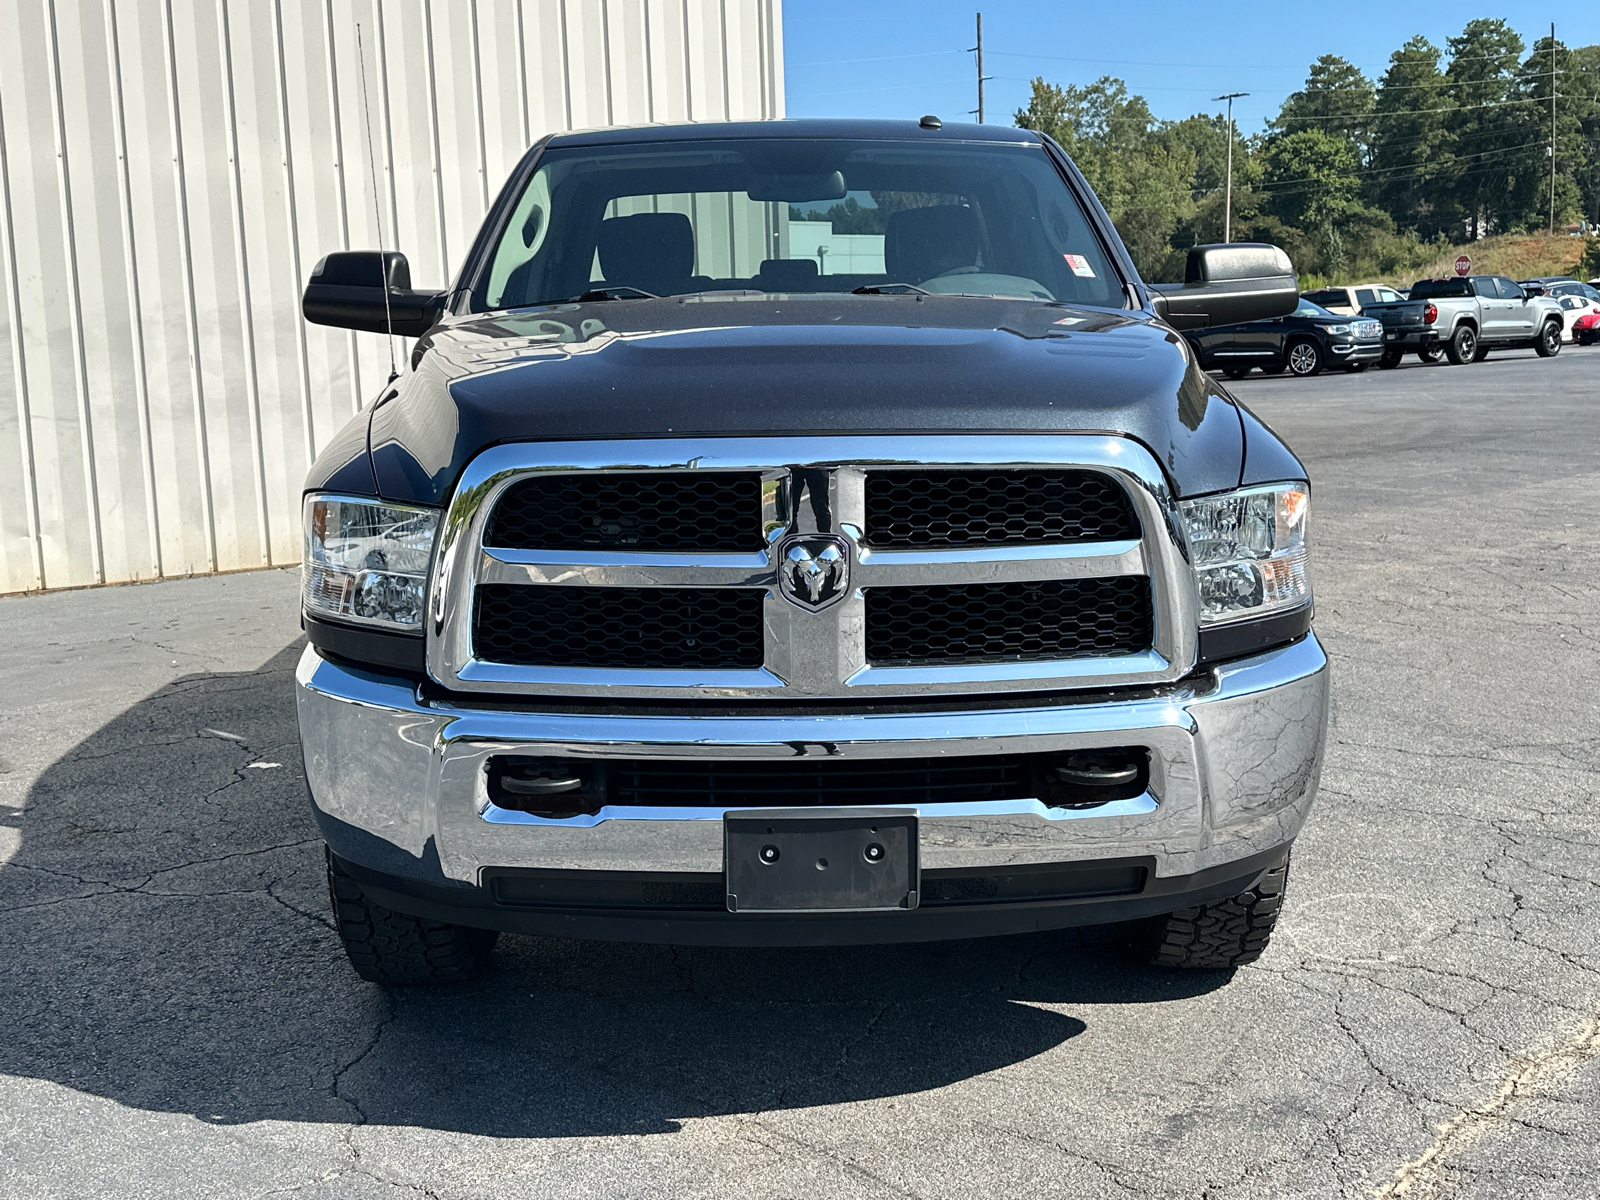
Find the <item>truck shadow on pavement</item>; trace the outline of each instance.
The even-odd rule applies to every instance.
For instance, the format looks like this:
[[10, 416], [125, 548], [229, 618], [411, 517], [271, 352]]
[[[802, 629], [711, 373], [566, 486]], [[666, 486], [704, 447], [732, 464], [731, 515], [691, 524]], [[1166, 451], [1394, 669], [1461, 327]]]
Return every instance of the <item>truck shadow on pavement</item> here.
[[[914, 1094], [1029, 1061], [1085, 1031], [1072, 1006], [1158, 1002], [1210, 991], [1226, 982], [1226, 973], [1171, 974], [1134, 967], [1121, 956], [1115, 931], [1098, 930], [907, 946], [764, 950], [705, 949], [503, 938], [487, 976], [467, 986], [387, 991], [352, 975], [327, 919], [320, 843], [304, 791], [291, 693], [298, 641], [252, 673], [188, 675], [137, 703], [50, 766], [28, 792], [18, 853], [0, 867], [0, 1004], [7, 1017], [0, 1072], [54, 1082], [140, 1109], [191, 1114], [217, 1124], [278, 1120], [419, 1126], [506, 1138], [671, 1132], [685, 1119]], [[1061, 1085], [1104, 1064], [1060, 1062], [1046, 1066]]]

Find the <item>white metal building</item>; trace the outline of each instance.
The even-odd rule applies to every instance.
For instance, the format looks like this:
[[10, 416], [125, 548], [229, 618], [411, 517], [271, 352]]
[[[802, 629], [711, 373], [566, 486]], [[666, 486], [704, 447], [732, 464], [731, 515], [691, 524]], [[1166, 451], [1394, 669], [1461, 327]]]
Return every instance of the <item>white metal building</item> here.
[[783, 106], [780, 0], [0, 0], [0, 425], [0, 593], [295, 563], [300, 555], [299, 486], [314, 453], [388, 378], [384, 338], [309, 326], [299, 317], [298, 298], [310, 266], [330, 250], [384, 245], [409, 255], [415, 287], [442, 286], [455, 271], [489, 202], [526, 146], [548, 131], [616, 124], [781, 117]]

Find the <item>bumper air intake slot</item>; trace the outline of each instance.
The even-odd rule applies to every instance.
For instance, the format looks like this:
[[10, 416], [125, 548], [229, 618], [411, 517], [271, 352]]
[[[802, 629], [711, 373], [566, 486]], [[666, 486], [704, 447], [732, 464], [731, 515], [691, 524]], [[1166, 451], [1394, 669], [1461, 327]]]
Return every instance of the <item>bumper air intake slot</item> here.
[[1086, 809], [1144, 794], [1150, 783], [1149, 752], [1145, 747], [1111, 747], [1098, 749], [1027, 754], [878, 759], [807, 756], [780, 760], [673, 758], [630, 760], [593, 760], [515, 755], [491, 756], [487, 763], [487, 793], [497, 807], [552, 819], [597, 814], [602, 807], [717, 808], [881, 807], [1035, 799], [1053, 808]]

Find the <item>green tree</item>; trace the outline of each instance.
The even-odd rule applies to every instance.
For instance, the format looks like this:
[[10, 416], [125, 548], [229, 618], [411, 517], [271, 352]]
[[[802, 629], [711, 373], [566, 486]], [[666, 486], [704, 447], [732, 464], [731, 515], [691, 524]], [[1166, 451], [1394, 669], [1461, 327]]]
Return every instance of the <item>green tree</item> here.
[[[1529, 129], [1529, 137], [1549, 144], [1551, 135], [1549, 120], [1553, 65], [1555, 69], [1556, 122], [1554, 146], [1555, 172], [1555, 218], [1558, 228], [1581, 217], [1586, 207], [1575, 169], [1585, 150], [1583, 120], [1595, 103], [1595, 91], [1583, 85], [1592, 82], [1573, 70], [1573, 54], [1562, 44], [1547, 37], [1538, 40], [1520, 70], [1523, 95], [1529, 101], [1524, 119]], [[1535, 155], [1535, 169], [1526, 174], [1522, 194], [1528, 209], [1524, 217], [1530, 228], [1548, 227], [1550, 216], [1551, 177], [1549, 156]]]
[[1527, 109], [1518, 81], [1523, 45], [1521, 38], [1501, 19], [1470, 20], [1460, 36], [1447, 40], [1451, 59], [1447, 72], [1447, 93], [1453, 105], [1448, 122], [1455, 158], [1449, 191], [1465, 217], [1469, 234], [1473, 239], [1509, 229], [1515, 218], [1525, 215], [1526, 207], [1516, 195], [1519, 177], [1526, 178], [1533, 160]]
[[1338, 271], [1346, 261], [1344, 228], [1351, 218], [1365, 211], [1359, 200], [1361, 185], [1356, 148], [1343, 136], [1309, 128], [1271, 139], [1265, 147], [1263, 189], [1268, 195], [1270, 211], [1287, 225], [1302, 228], [1320, 244], [1322, 271]]
[[1373, 85], [1357, 67], [1337, 55], [1323, 55], [1310, 67], [1304, 88], [1289, 95], [1273, 124], [1276, 131], [1285, 135], [1306, 131], [1316, 131], [1346, 139], [1357, 151], [1358, 157], [1365, 158], [1375, 98]]
[[1569, 49], [1564, 55], [1558, 55], [1558, 69], [1566, 72], [1558, 77], [1558, 106], [1571, 107], [1579, 122], [1579, 136], [1571, 151], [1572, 157], [1570, 171], [1578, 190], [1582, 215], [1591, 227], [1600, 226], [1600, 45]]
[[1451, 188], [1455, 168], [1454, 139], [1448, 127], [1450, 98], [1440, 64], [1441, 50], [1419, 35], [1391, 55], [1389, 66], [1381, 80], [1373, 108], [1371, 170], [1367, 177], [1366, 196], [1370, 204], [1384, 211], [1400, 225], [1415, 229], [1426, 239], [1462, 228]]
[[1129, 94], [1123, 81], [1104, 76], [1091, 85], [1060, 87], [1035, 78], [1028, 107], [1016, 112], [1016, 125], [1050, 135], [1068, 151], [1106, 208], [1140, 272], [1155, 277], [1167, 267], [1173, 231], [1192, 208], [1191, 191], [1197, 160], [1192, 148], [1157, 137], [1157, 125], [1143, 97]]

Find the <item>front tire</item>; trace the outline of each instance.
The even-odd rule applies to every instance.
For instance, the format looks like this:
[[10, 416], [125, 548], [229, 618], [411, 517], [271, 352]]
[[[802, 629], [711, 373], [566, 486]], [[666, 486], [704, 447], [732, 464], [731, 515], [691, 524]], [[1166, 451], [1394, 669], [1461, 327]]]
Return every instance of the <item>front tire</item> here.
[[487, 962], [499, 934], [495, 931], [472, 929], [443, 922], [396, 912], [374, 902], [328, 850], [326, 854], [328, 887], [336, 928], [355, 973], [366, 981], [394, 986], [406, 986], [465, 981], [478, 973]]
[[1232, 969], [1255, 961], [1266, 950], [1282, 908], [1289, 867], [1288, 858], [1279, 866], [1266, 872], [1250, 889], [1234, 897], [1182, 909], [1153, 919], [1147, 928], [1142, 949], [1147, 960], [1154, 965], [1190, 969]]
[[1227, 367], [1223, 372], [1226, 378], [1233, 381], [1241, 380], [1248, 375], [1250, 368], [1246, 367]]
[[1348, 373], [1353, 374], [1358, 374], [1365, 371], [1369, 365], [1368, 363], [1349, 363], [1344, 366], [1344, 370]]
[[1469, 326], [1460, 326], [1445, 344], [1445, 353], [1450, 363], [1459, 366], [1475, 361], [1478, 349], [1478, 338], [1475, 330]]
[[1559, 353], [1562, 345], [1562, 327], [1558, 322], [1550, 321], [1545, 324], [1535, 343], [1536, 352], [1541, 357], [1553, 357]]
[[1438, 362], [1441, 356], [1441, 351], [1437, 348], [1431, 348], [1426, 350], [1418, 351], [1417, 356], [1420, 361], [1426, 364], [1433, 364]]
[[1289, 371], [1297, 377], [1310, 377], [1320, 373], [1324, 365], [1324, 357], [1321, 348], [1314, 340], [1304, 339], [1291, 343], [1286, 356]]
[[1397, 368], [1400, 364], [1403, 356], [1401, 351], [1393, 349], [1385, 349], [1378, 363], [1379, 368], [1383, 370], [1391, 370]]

